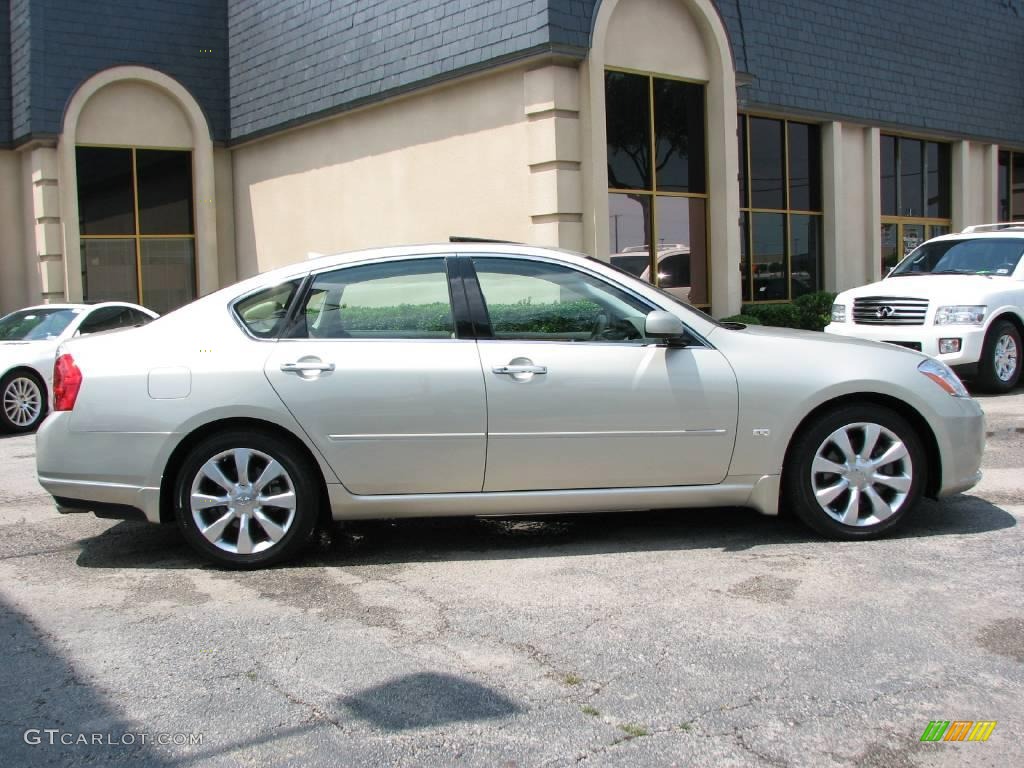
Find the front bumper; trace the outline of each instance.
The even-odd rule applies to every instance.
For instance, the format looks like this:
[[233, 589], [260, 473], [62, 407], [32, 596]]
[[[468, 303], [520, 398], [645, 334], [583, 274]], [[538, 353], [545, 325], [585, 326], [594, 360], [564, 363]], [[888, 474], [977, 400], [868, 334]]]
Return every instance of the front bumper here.
[[941, 481], [936, 496], [941, 498], [965, 491], [977, 484], [981, 479], [980, 467], [985, 446], [985, 423], [983, 411], [977, 401], [969, 398], [949, 398], [952, 406], [939, 423], [945, 428], [936, 432], [942, 463]]
[[[931, 324], [912, 326], [859, 325], [852, 322], [831, 323], [824, 329], [826, 333], [849, 337], [904, 345], [921, 345], [912, 347], [965, 373], [976, 369], [977, 363], [981, 359], [985, 336], [985, 329], [980, 326], [954, 325], [942, 325], [938, 326]], [[939, 340], [945, 338], [961, 338], [961, 348], [958, 353], [939, 354]]]

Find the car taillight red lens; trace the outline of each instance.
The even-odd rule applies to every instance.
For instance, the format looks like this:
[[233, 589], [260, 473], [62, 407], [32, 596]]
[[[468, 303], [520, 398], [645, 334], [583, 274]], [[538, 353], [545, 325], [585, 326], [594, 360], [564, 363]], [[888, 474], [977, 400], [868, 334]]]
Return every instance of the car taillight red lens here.
[[57, 358], [54, 368], [53, 383], [54, 411], [69, 411], [73, 409], [82, 383], [82, 374], [70, 354], [63, 354]]

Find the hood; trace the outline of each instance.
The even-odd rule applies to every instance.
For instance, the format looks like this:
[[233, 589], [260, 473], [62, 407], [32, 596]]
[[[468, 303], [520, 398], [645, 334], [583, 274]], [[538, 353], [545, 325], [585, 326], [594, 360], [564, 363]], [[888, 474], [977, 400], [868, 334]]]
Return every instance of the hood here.
[[996, 276], [942, 274], [944, 275], [921, 275], [901, 277], [891, 277], [840, 293], [836, 300], [837, 304], [863, 297], [884, 297], [917, 298], [927, 299], [932, 302], [946, 304], [984, 304], [987, 296], [993, 292], [1009, 286], [1011, 278]]
[[898, 356], [910, 356], [918, 360], [928, 359], [927, 355], [904, 347], [883, 342], [851, 337], [828, 334], [822, 332], [764, 326], [749, 325], [743, 330], [717, 329], [707, 336], [712, 343], [725, 348], [730, 338], [736, 338], [742, 341], [763, 339], [788, 342], [779, 346], [780, 355], [784, 350], [795, 359], [808, 360], [828, 360], [831, 355], [842, 354], [842, 347], [870, 348], [883, 353]]

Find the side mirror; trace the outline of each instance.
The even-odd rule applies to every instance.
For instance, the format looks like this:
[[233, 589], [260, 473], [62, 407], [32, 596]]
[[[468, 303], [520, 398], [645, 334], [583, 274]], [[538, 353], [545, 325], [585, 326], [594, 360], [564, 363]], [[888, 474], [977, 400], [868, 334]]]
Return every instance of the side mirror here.
[[652, 311], [646, 316], [644, 332], [646, 337], [651, 338], [679, 339], [684, 337], [686, 333], [685, 328], [681, 320], [672, 313], [665, 311]]

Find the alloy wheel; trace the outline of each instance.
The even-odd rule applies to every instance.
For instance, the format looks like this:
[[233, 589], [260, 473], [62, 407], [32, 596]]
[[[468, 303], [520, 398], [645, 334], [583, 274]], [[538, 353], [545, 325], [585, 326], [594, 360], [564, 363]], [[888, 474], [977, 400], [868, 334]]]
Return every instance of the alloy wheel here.
[[818, 447], [811, 466], [812, 490], [819, 506], [833, 519], [846, 526], [861, 527], [875, 525], [895, 515], [906, 501], [913, 482], [913, 466], [908, 448], [895, 432], [876, 423], [859, 422], [842, 426], [830, 434]]
[[3, 393], [3, 406], [6, 417], [15, 426], [21, 428], [29, 427], [39, 419], [43, 407], [41, 390], [35, 380], [25, 376], [18, 376], [9, 382]]
[[994, 349], [994, 366], [996, 374], [1000, 380], [1006, 382], [1012, 379], [1017, 369], [1018, 361], [1018, 349], [1016, 341], [1010, 334], [1004, 334], [998, 340]]
[[296, 492], [292, 479], [281, 463], [266, 453], [254, 449], [238, 447], [218, 453], [204, 463], [193, 479], [189, 501], [192, 518], [201, 535], [220, 550], [231, 554], [246, 555], [267, 551], [283, 539], [293, 524], [296, 514]]

